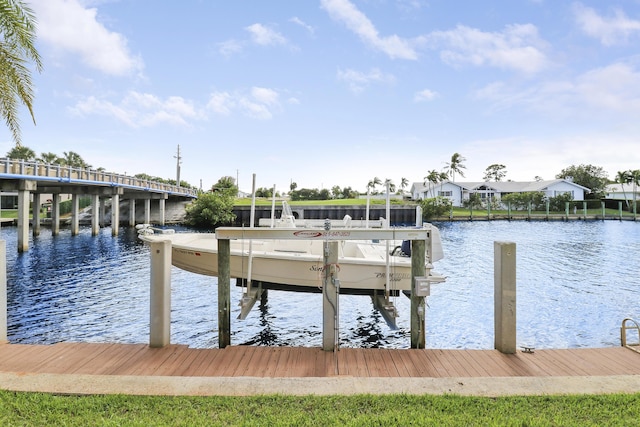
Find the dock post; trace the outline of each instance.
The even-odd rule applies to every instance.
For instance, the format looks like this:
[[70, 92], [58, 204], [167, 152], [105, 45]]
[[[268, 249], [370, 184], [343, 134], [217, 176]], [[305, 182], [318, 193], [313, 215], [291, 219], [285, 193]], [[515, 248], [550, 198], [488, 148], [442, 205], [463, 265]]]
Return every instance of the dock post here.
[[170, 324], [171, 302], [171, 241], [169, 240], [150, 242], [151, 264], [150, 314], [150, 339], [149, 343], [150, 347], [159, 348], [170, 344]]
[[100, 200], [99, 195], [95, 194], [92, 197], [92, 213], [91, 217], [92, 235], [95, 236], [99, 234], [100, 224], [99, 214], [100, 210]]
[[324, 242], [324, 262], [323, 303], [323, 350], [328, 351], [333, 351], [337, 349], [339, 344], [339, 283], [337, 279], [338, 249], [338, 241], [332, 241], [330, 242]]
[[74, 193], [72, 196], [72, 204], [71, 227], [71, 234], [75, 236], [79, 234], [79, 200], [78, 195]]
[[516, 244], [512, 242], [500, 242], [496, 241], [494, 244], [494, 330], [495, 338], [494, 347], [501, 352], [507, 354], [512, 354], [516, 352]]
[[8, 336], [7, 332], [8, 328], [7, 321], [7, 292], [6, 269], [6, 240], [0, 240], [0, 344], [8, 342]]
[[219, 341], [219, 348], [224, 348], [231, 344], [230, 335], [230, 283], [230, 241], [227, 239], [218, 239], [218, 319]]
[[412, 264], [411, 277], [412, 288], [411, 297], [410, 320], [411, 348], [416, 349], [424, 349], [426, 345], [425, 332], [426, 325], [425, 312], [425, 296], [416, 296], [415, 287], [416, 277], [424, 277], [426, 271], [425, 267], [426, 245], [424, 240], [411, 240], [411, 266]]

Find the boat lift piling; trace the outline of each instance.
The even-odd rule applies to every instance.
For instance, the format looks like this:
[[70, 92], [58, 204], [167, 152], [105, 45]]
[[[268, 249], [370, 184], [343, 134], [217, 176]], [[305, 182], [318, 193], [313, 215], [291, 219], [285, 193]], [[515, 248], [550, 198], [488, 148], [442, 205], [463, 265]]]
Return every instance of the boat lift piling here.
[[339, 347], [339, 290], [338, 267], [338, 241], [324, 241], [324, 266], [323, 270], [324, 274], [323, 293], [323, 350], [328, 351], [336, 351]]

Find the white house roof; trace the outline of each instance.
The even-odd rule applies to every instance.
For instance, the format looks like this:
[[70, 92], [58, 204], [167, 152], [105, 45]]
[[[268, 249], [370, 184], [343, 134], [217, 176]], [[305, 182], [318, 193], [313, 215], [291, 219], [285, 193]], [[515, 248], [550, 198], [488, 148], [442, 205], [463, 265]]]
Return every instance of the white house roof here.
[[476, 191], [481, 187], [486, 187], [492, 189], [496, 192], [503, 193], [510, 193], [527, 192], [544, 191], [555, 184], [564, 182], [582, 189], [586, 192], [590, 192], [590, 189], [579, 185], [565, 179], [556, 179], [554, 180], [532, 181], [519, 182], [511, 181], [503, 181], [493, 182], [489, 181], [475, 182], [458, 182], [446, 181], [434, 185], [428, 182], [428, 185], [419, 182], [412, 184], [412, 191], [416, 190], [420, 192], [426, 191], [433, 187], [439, 187], [444, 184], [452, 184], [469, 191]]
[[[614, 183], [615, 184], [611, 184], [607, 185], [605, 191], [608, 193], [622, 193], [624, 192], [629, 193], [633, 193], [634, 186], [631, 184], [627, 184], [623, 186], [622, 184]], [[640, 186], [636, 186], [636, 192], [640, 191]]]

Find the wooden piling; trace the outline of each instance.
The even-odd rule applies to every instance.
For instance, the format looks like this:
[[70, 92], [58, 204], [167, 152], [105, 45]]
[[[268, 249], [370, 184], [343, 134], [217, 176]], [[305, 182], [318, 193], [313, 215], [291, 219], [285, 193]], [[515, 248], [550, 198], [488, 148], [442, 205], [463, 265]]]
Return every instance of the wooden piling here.
[[151, 264], [150, 313], [150, 347], [163, 347], [170, 344], [170, 334], [171, 292], [171, 254], [172, 248], [170, 240], [150, 242]]
[[[410, 321], [411, 335], [411, 348], [418, 349], [424, 349], [426, 345], [425, 332], [426, 324], [425, 313], [425, 297], [421, 296], [417, 296], [415, 291], [412, 291], [411, 296]], [[411, 278], [412, 288], [415, 288], [415, 277], [425, 277], [425, 259], [426, 249], [425, 240], [411, 240], [411, 253], [412, 269]]]
[[512, 242], [500, 242], [496, 241], [494, 244], [494, 319], [495, 349], [503, 353], [512, 354], [516, 352], [516, 244]]
[[231, 337], [230, 324], [230, 260], [230, 241], [227, 239], [218, 239], [218, 310], [219, 348], [225, 348], [231, 344], [230, 335]]
[[323, 303], [323, 350], [328, 351], [332, 351], [336, 350], [338, 346], [339, 330], [339, 288], [336, 283], [337, 278], [338, 249], [339, 241], [332, 241], [330, 242], [324, 242], [324, 262]]

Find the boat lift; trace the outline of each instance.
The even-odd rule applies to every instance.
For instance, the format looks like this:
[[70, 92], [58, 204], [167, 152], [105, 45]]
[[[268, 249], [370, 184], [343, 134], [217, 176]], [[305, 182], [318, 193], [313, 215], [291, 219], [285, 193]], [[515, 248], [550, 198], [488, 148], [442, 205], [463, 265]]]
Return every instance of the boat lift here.
[[[431, 242], [430, 228], [418, 228], [344, 229], [334, 230], [294, 228], [260, 228], [220, 227], [215, 230], [218, 243], [218, 288], [219, 308], [218, 312], [219, 322], [220, 347], [223, 348], [230, 343], [230, 280], [230, 239], [307, 239], [312, 235], [328, 244], [344, 240], [411, 240], [412, 280], [415, 285], [410, 297], [411, 301], [411, 348], [425, 348], [425, 298], [428, 294], [430, 279], [427, 275], [425, 262], [426, 256], [426, 244]], [[325, 320], [329, 317], [336, 319], [335, 327], [325, 329], [324, 335], [329, 333], [333, 336], [337, 327], [337, 305], [335, 311], [328, 309], [323, 302]], [[331, 273], [330, 281], [337, 284], [335, 292], [339, 291], [339, 281], [336, 270], [326, 269]]]

